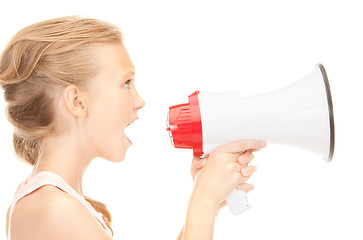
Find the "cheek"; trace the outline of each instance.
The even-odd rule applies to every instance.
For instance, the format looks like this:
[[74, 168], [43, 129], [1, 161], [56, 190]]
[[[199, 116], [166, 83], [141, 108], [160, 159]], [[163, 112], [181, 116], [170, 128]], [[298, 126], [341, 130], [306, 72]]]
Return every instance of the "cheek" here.
[[123, 125], [125, 121], [124, 116], [124, 112], [121, 107], [120, 109], [117, 103], [113, 105], [109, 105], [101, 106], [95, 112], [94, 116], [91, 116], [89, 121], [88, 132], [93, 132], [94, 137], [102, 138], [100, 140], [107, 142], [107, 138], [113, 138], [120, 134], [123, 130]]
[[109, 126], [109, 127], [113, 126], [117, 126], [117, 125], [121, 127], [123, 123], [127, 118], [127, 116], [130, 110], [130, 103], [129, 99], [125, 96], [120, 95], [120, 93], [113, 93], [103, 97], [93, 104], [92, 108], [90, 110], [90, 118], [92, 118], [96, 125], [100, 124]]
[[87, 127], [87, 137], [90, 142], [90, 148], [95, 151], [95, 155], [112, 161], [122, 161], [129, 146], [125, 137], [124, 130], [129, 121], [132, 116], [132, 107], [130, 107], [130, 102], [127, 97], [116, 101], [108, 102], [100, 101], [96, 104], [90, 110]]

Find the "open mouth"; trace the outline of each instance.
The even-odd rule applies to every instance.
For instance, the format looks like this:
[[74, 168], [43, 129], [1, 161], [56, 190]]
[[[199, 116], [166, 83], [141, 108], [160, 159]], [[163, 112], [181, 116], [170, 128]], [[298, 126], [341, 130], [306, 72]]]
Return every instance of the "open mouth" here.
[[134, 121], [126, 125], [125, 129], [124, 130], [125, 135], [129, 142], [132, 144], [132, 140], [131, 142], [130, 137], [131, 136], [135, 135], [133, 134], [134, 132]]

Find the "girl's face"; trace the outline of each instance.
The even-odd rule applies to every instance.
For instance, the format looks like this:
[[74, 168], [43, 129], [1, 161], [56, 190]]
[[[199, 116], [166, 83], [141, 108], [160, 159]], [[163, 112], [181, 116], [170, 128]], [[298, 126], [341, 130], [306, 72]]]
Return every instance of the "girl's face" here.
[[134, 122], [138, 117], [138, 110], [144, 107], [145, 103], [143, 99], [139, 96], [135, 88], [135, 69], [127, 52], [122, 43], [110, 43], [101, 45], [96, 52], [96, 65], [99, 69], [99, 73], [91, 84], [89, 94], [88, 114], [86, 123], [87, 139], [90, 143], [90, 150], [93, 151], [95, 156], [104, 158], [111, 161], [118, 162], [122, 161], [129, 146], [132, 144], [130, 139], [125, 135], [124, 131], [126, 127]]

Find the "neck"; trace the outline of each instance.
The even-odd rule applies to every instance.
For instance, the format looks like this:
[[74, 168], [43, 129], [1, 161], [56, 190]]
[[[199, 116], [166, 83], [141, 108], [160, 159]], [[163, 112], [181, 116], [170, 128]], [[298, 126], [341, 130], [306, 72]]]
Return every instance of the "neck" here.
[[40, 172], [45, 171], [49, 171], [55, 173], [61, 177], [75, 190], [80, 194], [83, 195], [82, 188], [82, 178], [85, 171], [87, 167], [93, 158], [91, 156], [87, 156], [83, 150], [82, 152], [82, 146], [69, 135], [63, 134], [64, 135], [53, 136], [49, 137], [44, 144], [41, 154], [33, 170], [32, 175], [33, 176]]

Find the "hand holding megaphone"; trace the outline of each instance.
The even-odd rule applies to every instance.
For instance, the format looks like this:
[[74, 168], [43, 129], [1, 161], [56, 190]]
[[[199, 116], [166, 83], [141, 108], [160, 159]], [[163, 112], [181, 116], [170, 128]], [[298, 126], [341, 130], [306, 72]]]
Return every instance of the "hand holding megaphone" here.
[[[189, 96], [189, 103], [176, 105], [169, 108], [167, 123], [167, 129], [174, 147], [192, 149], [194, 157], [210, 154], [213, 150], [226, 143], [242, 139], [262, 139], [269, 143], [273, 143], [293, 146], [308, 150], [319, 155], [330, 162], [333, 156], [335, 141], [333, 107], [329, 83], [324, 67], [320, 63], [312, 72], [300, 80], [290, 85], [274, 91], [254, 96], [240, 97], [238, 91], [220, 93], [204, 94], [197, 91]], [[234, 214], [239, 214], [249, 208], [245, 191], [233, 191], [225, 200]]]
[[[193, 193], [198, 195], [202, 198], [214, 203], [217, 205], [228, 197], [228, 196], [234, 189], [237, 194], [245, 195], [239, 191], [235, 190], [235, 188], [249, 192], [253, 186], [245, 183], [255, 170], [255, 166], [247, 166], [254, 159], [253, 152], [257, 151], [266, 146], [265, 141], [253, 140], [242, 140], [225, 144], [218, 147], [209, 155], [203, 158], [204, 164], [199, 164], [200, 171], [198, 173], [195, 180], [195, 184]], [[237, 208], [241, 207], [240, 201]], [[248, 208], [248, 202], [244, 207]], [[195, 163], [196, 158], [192, 159]]]

